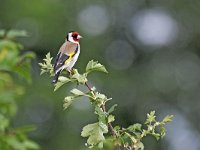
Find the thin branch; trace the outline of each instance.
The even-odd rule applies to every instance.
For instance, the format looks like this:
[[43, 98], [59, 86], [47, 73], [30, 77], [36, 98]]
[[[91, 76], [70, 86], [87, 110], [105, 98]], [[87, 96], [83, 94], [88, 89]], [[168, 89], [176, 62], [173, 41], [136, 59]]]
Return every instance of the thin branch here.
[[[108, 125], [112, 133], [113, 138], [114, 137], [117, 137], [113, 127], [111, 123], [109, 121]], [[105, 111], [106, 113], [106, 109], [104, 103], [101, 107], [104, 113]]]
[[[111, 123], [109, 121], [108, 125], [111, 131], [112, 135], [112, 136], [116, 138], [117, 136]], [[88, 82], [85, 82], [86, 87], [90, 90], [88, 91], [90, 91], [94, 94], [92, 89], [89, 85]], [[104, 103], [101, 107], [104, 113], [105, 112], [106, 112], [105, 104]], [[117, 144], [117, 150], [120, 150], [120, 146], [121, 145]]]
[[[113, 137], [116, 137], [116, 135], [113, 127], [111, 123], [108, 123], [110, 129], [112, 133]], [[88, 82], [85, 83], [85, 84], [88, 89], [92, 92], [93, 92], [92, 88], [89, 86]], [[106, 113], [106, 109], [104, 103], [101, 107], [104, 113], [105, 111]]]
[[92, 88], [89, 86], [88, 82], [85, 82], [86, 87], [90, 90], [89, 91], [93, 92]]

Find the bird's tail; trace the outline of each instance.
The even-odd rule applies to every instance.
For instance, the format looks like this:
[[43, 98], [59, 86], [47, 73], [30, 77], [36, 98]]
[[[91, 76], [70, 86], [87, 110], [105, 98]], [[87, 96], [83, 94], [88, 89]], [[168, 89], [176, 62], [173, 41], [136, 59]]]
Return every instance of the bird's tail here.
[[55, 75], [52, 81], [52, 84], [56, 84], [58, 80], [58, 78], [60, 74], [61, 71], [58, 71]]

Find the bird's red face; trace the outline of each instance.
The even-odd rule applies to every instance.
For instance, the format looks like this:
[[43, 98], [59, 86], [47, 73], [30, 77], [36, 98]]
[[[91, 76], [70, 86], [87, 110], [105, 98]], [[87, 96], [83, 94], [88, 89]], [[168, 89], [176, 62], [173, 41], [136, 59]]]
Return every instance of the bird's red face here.
[[78, 37], [79, 33], [77, 32], [72, 32], [72, 37], [74, 41], [79, 41], [81, 39], [79, 38]]
[[74, 43], [79, 43], [81, 37], [82, 38], [82, 36], [80, 36], [80, 34], [78, 32], [72, 32], [68, 33], [68, 37], [67, 35], [68, 40]]

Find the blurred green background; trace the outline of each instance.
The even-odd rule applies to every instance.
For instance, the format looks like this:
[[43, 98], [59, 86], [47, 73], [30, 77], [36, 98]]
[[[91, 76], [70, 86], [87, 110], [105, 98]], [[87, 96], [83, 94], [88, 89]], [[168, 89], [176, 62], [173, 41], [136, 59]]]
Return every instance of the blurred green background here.
[[63, 87], [58, 92], [53, 92], [53, 87], [51, 80], [48, 76], [39, 76], [40, 70], [38, 65], [49, 51], [55, 56], [59, 48], [64, 41], [68, 31], [74, 30], [79, 32], [84, 37], [81, 41], [81, 53], [78, 61], [75, 67], [82, 71], [89, 60], [94, 59], [105, 65], [109, 72], [108, 76], [100, 73], [90, 77], [90, 84], [94, 85], [100, 91], [113, 98], [111, 105], [117, 102], [118, 106], [115, 112], [117, 117], [116, 124], [120, 124], [126, 127], [129, 125], [137, 122], [142, 123], [145, 119], [147, 111], [154, 110], [159, 114], [158, 118], [168, 114], [174, 114], [174, 121], [167, 126], [168, 133], [165, 139], [159, 142], [152, 138], [146, 138], [144, 142], [147, 150], [200, 150], [200, 110], [200, 41], [200, 0], [194, 0], [190, 1], [184, 0], [108, 0], [98, 0], [94, 1], [90, 0], [13, 0], [0, 0], [0, 29], [22, 29], [28, 31], [29, 37], [17, 39], [24, 45], [26, 50], [34, 51], [38, 57], [32, 62], [32, 74], [33, 80], [32, 84], [23, 83], [26, 87], [26, 94], [17, 101], [19, 106], [18, 113], [13, 122], [16, 127], [25, 124], [36, 124], [37, 130], [31, 133], [30, 137], [40, 144], [42, 150], [86, 150], [84, 144], [86, 139], [80, 137], [81, 128], [85, 125], [95, 120], [92, 108], [86, 98], [75, 102], [67, 111], [63, 111], [62, 105], [64, 96], [68, 95], [70, 87]]

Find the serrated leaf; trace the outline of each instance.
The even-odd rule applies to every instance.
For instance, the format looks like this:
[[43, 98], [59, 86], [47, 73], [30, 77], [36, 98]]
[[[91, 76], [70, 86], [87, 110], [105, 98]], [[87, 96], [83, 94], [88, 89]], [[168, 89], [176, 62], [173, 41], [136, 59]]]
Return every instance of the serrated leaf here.
[[104, 123], [100, 121], [99, 124], [99, 125], [101, 128], [103, 133], [108, 133], [108, 128], [107, 124]]
[[82, 137], [86, 137], [90, 136], [95, 128], [99, 127], [98, 124], [99, 123], [92, 123], [94, 124], [89, 124], [84, 127], [83, 128], [81, 134]]
[[97, 105], [95, 107], [95, 114], [99, 115], [98, 116], [98, 120], [104, 123], [106, 123], [107, 114], [102, 110], [103, 109], [99, 107], [101, 106]]
[[85, 74], [79, 74], [77, 70], [75, 69], [74, 68], [74, 73], [71, 78], [77, 80], [79, 84], [85, 84], [87, 81], [87, 77], [86, 79], [87, 75]]
[[[130, 138], [130, 140], [134, 143], [138, 142], [137, 141], [136, 138], [127, 132], [125, 132], [125, 135]], [[126, 137], [125, 136], [125, 138], [126, 138]]]
[[58, 79], [58, 81], [55, 85], [54, 91], [58, 90], [60, 87], [69, 82], [70, 82], [70, 79], [66, 77], [60, 76]]
[[74, 99], [74, 97], [72, 96], [69, 96], [65, 97], [63, 106], [64, 108], [64, 110], [68, 108], [72, 103]]
[[98, 71], [108, 73], [108, 72], [104, 66], [101, 64], [97, 62], [99, 61], [95, 61], [91, 60], [92, 61], [89, 61], [86, 67], [86, 73], [89, 73], [93, 71]]
[[155, 122], [156, 120], [155, 121], [156, 116], [155, 115], [155, 111], [151, 111], [151, 112], [147, 114], [147, 118], [145, 124], [152, 123], [150, 122]]
[[166, 131], [165, 127], [161, 127], [160, 129], [161, 137], [162, 138], [166, 135]]
[[105, 124], [101, 123], [98, 122], [98, 123], [89, 124], [84, 127], [83, 128], [81, 134], [82, 137], [88, 137], [87, 142], [88, 146], [91, 148], [95, 146], [99, 146], [97, 145], [101, 143], [105, 140], [105, 138], [103, 134], [108, 132], [107, 126]]
[[77, 89], [72, 89], [70, 92], [75, 95], [78, 96], [82, 96], [86, 94], [81, 91]]
[[138, 123], [137, 123], [135, 124], [134, 124], [128, 127], [127, 129], [132, 132], [133, 132], [137, 131], [135, 130], [142, 131], [141, 126], [142, 128], [142, 125]]
[[48, 62], [52, 62], [50, 61], [54, 58], [50, 56], [50, 52], [46, 54], [46, 59], [43, 60], [46, 60]]
[[109, 115], [108, 118], [108, 123], [115, 121], [115, 116], [111, 115]]
[[115, 104], [112, 106], [111, 107], [107, 112], [109, 114], [113, 112], [115, 108], [116, 106], [117, 108], [117, 104]]
[[44, 62], [43, 63], [39, 63], [39, 64], [41, 67], [41, 73], [39, 74], [48, 73], [50, 74], [50, 76], [54, 76], [54, 71], [53, 66], [51, 62], [53, 58], [53, 57], [50, 56], [50, 53], [47, 53], [46, 56], [47, 57], [43, 59]]
[[173, 117], [173, 115], [167, 115], [163, 120], [162, 122], [167, 123], [167, 122], [171, 122]]
[[161, 139], [160, 138], [160, 134], [156, 133], [152, 133], [152, 134], [156, 139], [157, 140]]
[[116, 126], [115, 125], [114, 130], [119, 130], [120, 128], [120, 126]]
[[134, 150], [144, 150], [144, 144], [141, 142], [137, 142], [139, 143], [134, 144]]
[[46, 74], [46, 71], [42, 69], [41, 70], [40, 75], [44, 74], [45, 72]]
[[95, 93], [96, 99], [106, 100], [107, 98], [105, 95], [98, 92]]

